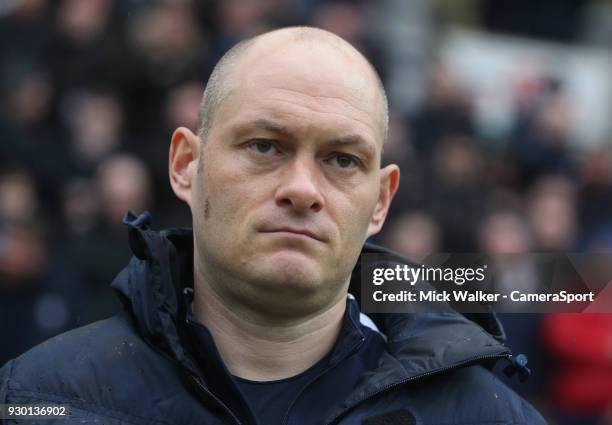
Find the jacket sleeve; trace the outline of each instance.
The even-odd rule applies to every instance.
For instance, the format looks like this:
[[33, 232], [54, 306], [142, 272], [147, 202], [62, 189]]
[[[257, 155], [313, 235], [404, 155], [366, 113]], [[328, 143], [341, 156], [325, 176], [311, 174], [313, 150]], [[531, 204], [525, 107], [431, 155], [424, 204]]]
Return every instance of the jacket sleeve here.
[[[4, 365], [0, 370], [0, 404], [6, 404], [8, 396], [9, 382], [11, 376], [13, 365], [13, 359]], [[14, 421], [4, 420], [4, 422], [0, 421], [4, 424], [8, 425], [14, 423]]]
[[8, 391], [8, 385], [13, 365], [13, 359], [4, 365], [0, 370], [0, 404], [6, 404], [7, 397]]

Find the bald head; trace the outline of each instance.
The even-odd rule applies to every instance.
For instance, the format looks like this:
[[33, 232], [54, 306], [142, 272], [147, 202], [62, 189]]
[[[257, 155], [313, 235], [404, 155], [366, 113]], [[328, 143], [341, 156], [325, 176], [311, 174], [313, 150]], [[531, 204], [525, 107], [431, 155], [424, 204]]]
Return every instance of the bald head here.
[[343, 39], [330, 32], [321, 29], [310, 27], [290, 27], [273, 31], [242, 41], [231, 48], [218, 62], [212, 72], [203, 95], [198, 115], [197, 134], [204, 142], [212, 126], [217, 112], [220, 106], [237, 82], [236, 80], [242, 77], [239, 70], [249, 57], [257, 56], [275, 52], [282, 48], [297, 46], [325, 46], [333, 49], [346, 60], [354, 64], [354, 74], [365, 80], [369, 86], [376, 90], [378, 119], [383, 143], [386, 141], [388, 129], [388, 106], [386, 94], [381, 80], [375, 69], [367, 59], [350, 44]]

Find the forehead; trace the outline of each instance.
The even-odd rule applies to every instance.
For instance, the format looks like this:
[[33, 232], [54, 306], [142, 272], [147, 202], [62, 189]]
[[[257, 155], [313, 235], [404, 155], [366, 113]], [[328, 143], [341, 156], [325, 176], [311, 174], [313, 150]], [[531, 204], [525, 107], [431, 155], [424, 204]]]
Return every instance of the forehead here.
[[271, 118], [281, 119], [303, 130], [311, 129], [337, 131], [350, 131], [356, 133], [378, 145], [382, 145], [383, 133], [382, 125], [383, 115], [379, 90], [373, 73], [364, 59], [351, 52], [346, 52], [332, 46], [310, 43], [288, 45], [255, 46], [239, 60], [228, 79], [228, 93], [219, 108], [219, 122], [224, 123], [234, 118], [250, 116], [254, 119]]

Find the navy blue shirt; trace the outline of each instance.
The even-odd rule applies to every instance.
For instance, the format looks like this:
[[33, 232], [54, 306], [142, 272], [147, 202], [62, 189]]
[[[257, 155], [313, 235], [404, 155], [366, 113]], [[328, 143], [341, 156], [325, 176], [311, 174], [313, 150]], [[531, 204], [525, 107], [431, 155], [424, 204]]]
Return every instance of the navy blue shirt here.
[[269, 424], [282, 423], [292, 406], [294, 402], [308, 385], [319, 377], [326, 370], [329, 360], [327, 355], [324, 358], [305, 371], [295, 376], [285, 379], [270, 381], [253, 381], [234, 376], [239, 389], [254, 415], [260, 424]]
[[348, 299], [340, 335], [331, 351], [312, 367], [296, 376], [276, 381], [256, 382], [234, 377], [229, 373], [219, 354], [211, 334], [206, 327], [195, 321], [189, 307], [187, 311], [187, 327], [193, 353], [203, 372], [206, 383], [214, 394], [222, 400], [243, 423], [257, 425], [285, 424], [289, 425], [316, 424], [336, 405], [342, 403], [355, 387], [363, 373], [375, 369], [385, 347], [385, 341], [381, 335], [360, 323], [359, 308], [355, 300]]

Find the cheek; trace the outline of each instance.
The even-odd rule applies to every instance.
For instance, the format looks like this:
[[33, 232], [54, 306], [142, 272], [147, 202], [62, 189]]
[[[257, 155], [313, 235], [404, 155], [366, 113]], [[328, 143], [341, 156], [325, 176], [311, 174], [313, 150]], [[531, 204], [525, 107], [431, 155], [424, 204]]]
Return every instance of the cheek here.
[[356, 191], [349, 196], [345, 196], [337, 195], [335, 203], [341, 198], [344, 202], [336, 204], [342, 207], [333, 211], [337, 223], [340, 223], [339, 227], [341, 244], [341, 249], [351, 249], [356, 245], [360, 249], [362, 244], [366, 237], [368, 227], [375, 208], [378, 197], [373, 186], [367, 187], [363, 185], [360, 191]]
[[199, 190], [200, 191], [198, 205], [199, 211], [194, 212], [194, 222], [197, 218], [201, 244], [208, 259], [219, 264], [225, 264], [228, 268], [242, 257], [237, 247], [249, 245], [247, 239], [248, 217], [244, 208], [245, 200], [241, 184], [235, 180], [235, 176], [228, 172], [222, 167], [212, 164], [207, 168], [205, 164]]
[[224, 170], [223, 167], [212, 166], [205, 174], [204, 186], [207, 197], [209, 213], [207, 218], [213, 220], [217, 225], [225, 223], [231, 224], [239, 213], [243, 203], [244, 198], [242, 196], [241, 184], [235, 180], [235, 175]]
[[224, 233], [223, 237], [243, 238], [248, 232], [249, 220], [253, 212], [257, 207], [264, 185], [258, 180], [256, 185], [254, 179], [241, 173], [241, 167], [231, 158], [224, 158], [213, 161], [212, 157], [204, 170], [203, 183], [203, 191], [206, 195], [207, 205], [204, 201], [204, 210], [208, 206], [207, 220], [211, 225], [211, 231]]

